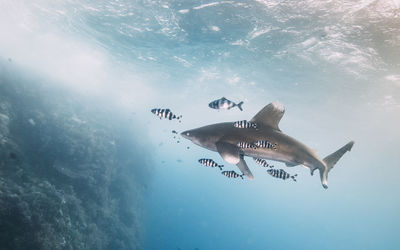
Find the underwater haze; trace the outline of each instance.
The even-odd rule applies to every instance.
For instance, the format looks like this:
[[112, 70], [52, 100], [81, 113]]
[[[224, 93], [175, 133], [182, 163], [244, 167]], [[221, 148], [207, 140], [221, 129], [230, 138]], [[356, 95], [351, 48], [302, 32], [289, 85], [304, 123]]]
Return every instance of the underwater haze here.
[[[400, 212], [400, 0], [235, 0], [229, 1], [193, 0], [0, 0], [0, 249], [328, 249], [399, 249]], [[240, 174], [238, 167], [225, 163], [218, 153], [206, 150], [181, 137], [180, 132], [214, 123], [249, 120], [266, 105], [276, 100], [285, 105], [285, 113], [279, 125], [282, 131], [307, 145], [323, 158], [354, 139], [354, 148], [342, 157], [329, 174], [329, 189], [322, 188], [318, 173], [311, 177], [309, 169], [299, 166], [289, 168], [283, 163], [268, 160], [269, 164], [297, 176], [297, 182], [274, 178], [250, 158], [246, 159], [255, 179], [227, 178], [218, 169], [202, 166], [198, 159], [209, 158]], [[222, 97], [237, 103], [244, 101], [242, 112], [236, 107], [229, 110], [212, 110], [207, 104]], [[168, 108], [182, 119], [160, 119], [150, 111], [154, 108]]]

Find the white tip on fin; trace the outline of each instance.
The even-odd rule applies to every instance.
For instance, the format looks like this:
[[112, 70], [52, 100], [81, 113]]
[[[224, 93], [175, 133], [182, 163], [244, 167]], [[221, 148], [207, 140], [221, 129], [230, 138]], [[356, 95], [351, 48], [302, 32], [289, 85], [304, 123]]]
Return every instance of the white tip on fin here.
[[230, 164], [238, 164], [240, 160], [239, 153], [239, 149], [234, 145], [229, 143], [223, 142], [217, 142], [216, 145], [218, 153], [219, 153], [224, 160]]
[[241, 154], [239, 163], [236, 164], [238, 168], [239, 168], [243, 175], [245, 175], [248, 179], [253, 180], [254, 178], [254, 177], [247, 165], [242, 155]]
[[283, 104], [284, 103], [279, 102], [280, 101], [276, 101], [271, 104], [278, 110], [282, 112], [286, 111], [285, 110], [285, 108]]

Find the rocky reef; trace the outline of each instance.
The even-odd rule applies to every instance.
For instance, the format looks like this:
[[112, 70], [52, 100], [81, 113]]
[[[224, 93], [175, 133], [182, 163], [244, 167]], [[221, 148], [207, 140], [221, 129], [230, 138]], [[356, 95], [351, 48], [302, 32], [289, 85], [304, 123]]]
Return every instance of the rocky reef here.
[[142, 201], [145, 194], [151, 164], [144, 157], [147, 153], [145, 145], [135, 144], [139, 135], [132, 132], [115, 110], [93, 99], [83, 98], [74, 93], [36, 77], [15, 69], [10, 62], [0, 63], [0, 249], [143, 249], [142, 240], [144, 230]]

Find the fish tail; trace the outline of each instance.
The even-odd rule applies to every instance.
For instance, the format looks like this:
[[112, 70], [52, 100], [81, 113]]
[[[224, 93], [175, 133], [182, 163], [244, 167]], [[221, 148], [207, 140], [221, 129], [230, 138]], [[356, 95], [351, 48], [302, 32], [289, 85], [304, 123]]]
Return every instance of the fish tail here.
[[243, 111], [242, 107], [243, 101], [241, 101], [241, 102], [237, 104], [237, 107], [241, 110], [239, 111]]
[[222, 171], [222, 167], [225, 165], [220, 165], [218, 166], [221, 171]]
[[294, 180], [293, 181], [297, 182], [296, 178], [294, 177], [297, 177], [297, 174], [294, 175], [290, 177]]
[[351, 150], [354, 144], [354, 141], [351, 141], [338, 150], [324, 158], [323, 161], [326, 164], [325, 168], [321, 168], [319, 169], [322, 186], [326, 189], [328, 188], [327, 182], [328, 174], [328, 173], [334, 166], [338, 161], [346, 152]]
[[242, 174], [240, 175], [241, 179], [245, 179], [243, 178], [244, 174]]

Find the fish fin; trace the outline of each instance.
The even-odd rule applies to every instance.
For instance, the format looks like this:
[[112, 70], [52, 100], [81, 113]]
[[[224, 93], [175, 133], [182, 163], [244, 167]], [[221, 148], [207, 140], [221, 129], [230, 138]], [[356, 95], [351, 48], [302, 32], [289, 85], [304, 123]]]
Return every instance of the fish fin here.
[[224, 142], [217, 142], [216, 144], [217, 150], [218, 152], [225, 161], [231, 164], [238, 164], [240, 160], [238, 147], [232, 144]]
[[255, 123], [258, 125], [271, 127], [271, 128], [276, 130], [281, 131], [278, 126], [280, 121], [284, 114], [285, 110], [284, 105], [278, 102], [274, 102], [267, 105], [253, 117], [250, 121]]
[[328, 177], [328, 173], [334, 166], [338, 161], [346, 152], [351, 150], [354, 144], [354, 141], [351, 141], [338, 150], [324, 158], [323, 160], [326, 166], [324, 169], [319, 169], [320, 171], [320, 176], [323, 187], [326, 189], [328, 188], [327, 181]]
[[314, 173], [314, 171], [318, 168], [315, 167], [311, 168], [310, 166], [310, 173], [312, 177]]
[[247, 165], [244, 159], [243, 155], [240, 156], [240, 161], [236, 164], [238, 168], [239, 168], [243, 175], [247, 177], [249, 179], [254, 179], [254, 177]]
[[288, 167], [293, 167], [298, 165], [299, 164], [291, 163], [286, 163], [284, 164]]
[[242, 107], [243, 101], [242, 101], [236, 105], [240, 110], [241, 111], [243, 111]]
[[328, 171], [330, 171], [338, 161], [346, 152], [351, 150], [354, 144], [354, 141], [351, 141], [341, 148], [333, 153], [324, 158], [323, 160], [326, 164], [328, 168]]

